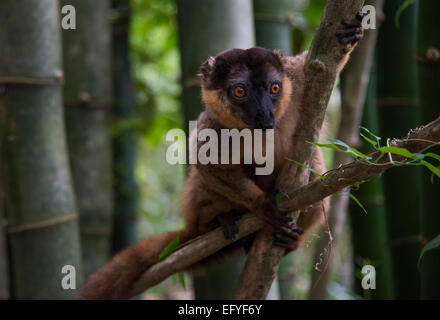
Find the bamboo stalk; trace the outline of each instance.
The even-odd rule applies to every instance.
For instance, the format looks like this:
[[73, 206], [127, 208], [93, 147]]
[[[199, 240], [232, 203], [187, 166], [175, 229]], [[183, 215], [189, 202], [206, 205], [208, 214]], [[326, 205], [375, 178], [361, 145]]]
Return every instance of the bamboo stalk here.
[[273, 1], [255, 0], [253, 2], [255, 25], [256, 45], [271, 49], [278, 49], [286, 55], [292, 55], [292, 26], [293, 12], [295, 1], [293, 0], [277, 0]]
[[[418, 64], [419, 96], [422, 109], [422, 115], [423, 121], [436, 116], [440, 113], [439, 109], [440, 97], [440, 61], [439, 57], [440, 47], [440, 35], [438, 31], [440, 26], [439, 20], [436, 14], [440, 8], [440, 2], [432, 0], [426, 0], [418, 2], [418, 21], [419, 21], [417, 50]], [[421, 232], [424, 243], [431, 240], [440, 234], [440, 217], [438, 213], [438, 196], [440, 193], [440, 181], [436, 178], [431, 180], [431, 176], [428, 172], [424, 172], [422, 178], [423, 201], [424, 209], [421, 216]], [[433, 250], [426, 253], [421, 261], [421, 299], [440, 299], [440, 250]], [[440, 148], [437, 147], [431, 151], [440, 154]]]
[[[112, 156], [110, 126], [110, 108], [112, 101], [111, 45], [110, 40], [111, 32], [109, 20], [110, 7], [108, 0], [93, 1], [85, 0], [77, 0], [74, 5], [76, 9], [76, 30], [63, 30], [63, 48], [65, 67], [65, 80], [64, 93], [65, 115], [70, 161], [80, 217], [81, 240], [85, 275], [89, 275], [95, 271], [109, 259], [111, 248], [112, 215], [113, 211]], [[61, 4], [71, 4], [70, 0], [62, 0]]]
[[[391, 271], [390, 251], [387, 241], [385, 214], [385, 206], [383, 194], [383, 187], [381, 178], [376, 176], [363, 183], [358, 190], [351, 190], [355, 196], [365, 208], [367, 212], [366, 214], [361, 207], [352, 201], [349, 208], [350, 214], [351, 229], [353, 244], [354, 266], [355, 274], [355, 292], [367, 299], [393, 299], [394, 295], [393, 279]], [[363, 114], [362, 125], [377, 135], [380, 135], [377, 115], [376, 92], [376, 76], [374, 70], [370, 77], [370, 81]], [[367, 264], [373, 265], [376, 270], [376, 290], [364, 290], [361, 285], [361, 280], [359, 277], [362, 267]], [[365, 141], [359, 149], [362, 153], [368, 153], [372, 147]]]
[[[76, 290], [64, 289], [61, 284], [66, 275], [61, 273], [63, 266], [70, 265], [75, 268], [76, 280], [73, 284], [78, 288], [82, 281], [82, 274], [77, 213], [68, 162], [60, 85], [22, 84], [9, 83], [5, 86], [0, 99], [0, 107], [2, 111], [1, 126], [4, 131], [4, 182], [11, 260], [13, 294], [16, 299], [66, 299], [75, 297]], [[0, 75], [8, 77], [44, 78], [55, 77], [61, 73], [61, 45], [58, 1], [54, 0], [39, 1], [26, 0], [22, 1], [0, 1], [0, 20], [2, 24], [0, 31], [0, 41], [2, 45], [0, 52]]]
[[[113, 241], [112, 250], [114, 254], [136, 242], [135, 229], [135, 225], [138, 196], [138, 189], [135, 178], [134, 173], [136, 162], [136, 147], [137, 139], [133, 128], [128, 127], [122, 129], [115, 134], [113, 141], [113, 152], [114, 166], [113, 170], [114, 184], [114, 206]], [[114, 101], [115, 105], [113, 111], [114, 120], [117, 122], [128, 122], [136, 118], [136, 110], [135, 95], [132, 77], [130, 55], [130, 38], [131, 10], [130, 1], [122, 0], [113, 0], [113, 7], [117, 14], [117, 18], [113, 25], [113, 57]]]
[[[2, 184], [3, 184], [3, 180], [1, 176], [1, 169], [0, 172], [0, 300], [4, 300], [9, 299], [10, 295], [9, 284], [9, 265], [6, 238], [6, 227], [7, 225], [4, 210], [4, 200]], [[0, 128], [0, 154], [2, 154], [1, 143], [1, 134], [2, 130]], [[0, 169], [2, 165], [0, 158]]]
[[[417, 126], [421, 124], [417, 98], [416, 66], [415, 53], [416, 18], [414, 5], [405, 9], [399, 19], [400, 28], [398, 30], [395, 24], [395, 15], [400, 5], [398, 1], [386, 1], [384, 6], [385, 20], [379, 32], [378, 45], [378, 105], [381, 134], [383, 138], [391, 138], [400, 136], [406, 132], [407, 128]], [[420, 275], [417, 269], [417, 261], [420, 250], [420, 234], [421, 194], [421, 168], [407, 167], [398, 170], [394, 169], [383, 175], [388, 234], [388, 242], [391, 247], [392, 264], [397, 299], [418, 299], [420, 292]]]

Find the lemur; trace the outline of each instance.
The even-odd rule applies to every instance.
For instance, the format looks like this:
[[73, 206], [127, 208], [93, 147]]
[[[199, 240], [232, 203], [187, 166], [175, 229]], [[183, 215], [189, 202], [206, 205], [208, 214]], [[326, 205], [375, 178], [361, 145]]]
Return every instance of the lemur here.
[[[274, 245], [286, 248], [286, 252], [295, 251], [304, 235], [324, 220], [323, 212], [329, 205], [328, 198], [302, 212], [296, 224], [291, 222], [284, 213], [280, 212], [274, 204], [274, 196], [277, 190], [290, 190], [295, 184], [294, 178], [297, 167], [289, 165], [289, 158], [295, 159], [295, 154], [302, 151], [295, 149], [296, 133], [297, 124], [301, 121], [301, 99], [305, 88], [304, 67], [307, 52], [291, 57], [282, 56], [279, 52], [257, 47], [246, 49], [230, 49], [208, 59], [200, 68], [202, 99], [206, 108], [198, 118], [198, 130], [209, 128], [219, 131], [223, 129], [274, 129], [274, 169], [272, 174], [258, 176], [254, 174], [255, 164], [196, 164], [190, 166], [183, 192], [182, 209], [185, 215], [186, 227], [180, 231], [173, 231], [147, 238], [121, 252], [89, 278], [79, 294], [79, 299], [129, 299], [132, 286], [145, 270], [158, 261], [158, 256], [170, 242], [178, 236], [181, 244], [221, 225], [226, 238], [233, 238], [238, 231], [235, 221], [244, 213], [251, 212], [262, 218], [274, 231]], [[347, 48], [347, 55], [339, 69], [343, 68], [349, 55], [363, 35], [361, 24], [363, 14], [359, 13], [355, 19], [346, 19], [342, 21], [343, 28], [336, 33], [340, 43]], [[325, 172], [325, 167], [322, 152], [317, 149], [311, 165], [319, 172]]]

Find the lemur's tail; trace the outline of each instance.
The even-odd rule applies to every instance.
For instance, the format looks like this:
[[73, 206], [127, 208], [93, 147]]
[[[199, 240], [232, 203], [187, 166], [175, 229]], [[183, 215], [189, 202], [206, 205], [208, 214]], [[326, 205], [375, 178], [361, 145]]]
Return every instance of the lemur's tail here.
[[160, 254], [169, 243], [179, 235], [179, 242], [183, 243], [193, 238], [192, 234], [186, 229], [181, 231], [173, 231], [147, 238], [117, 254], [105, 265], [96, 272], [90, 276], [86, 283], [80, 291], [77, 299], [128, 299], [132, 297], [132, 287], [141, 274], [153, 264], [157, 262]]

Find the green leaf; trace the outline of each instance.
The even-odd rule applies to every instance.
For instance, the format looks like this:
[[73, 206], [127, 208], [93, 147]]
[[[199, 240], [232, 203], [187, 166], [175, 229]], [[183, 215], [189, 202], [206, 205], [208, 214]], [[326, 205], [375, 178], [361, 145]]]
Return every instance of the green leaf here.
[[435, 159], [439, 161], [440, 161], [440, 155], [438, 155], [434, 153], [427, 153], [426, 152], [425, 157], [430, 157]]
[[177, 275], [179, 281], [181, 285], [185, 290], [186, 288], [186, 286], [184, 274], [183, 272], [178, 272]]
[[382, 147], [377, 149], [381, 152], [383, 153], [381, 154], [390, 153], [402, 156], [408, 158], [416, 160], [420, 160], [421, 158], [415, 154], [411, 153], [411, 152], [404, 148], [396, 147]]
[[361, 132], [360, 131], [360, 136], [362, 137], [371, 144], [375, 147], [377, 146], [380, 147], [380, 141], [382, 138], [376, 135], [367, 128], [362, 126], [360, 126], [361, 131], [365, 131], [365, 132], [376, 140], [376, 142], [373, 141]]
[[375, 147], [379, 144], [377, 142], [370, 139], [364, 135], [365, 134], [360, 133], [360, 136], [365, 140], [371, 144], [371, 145]]
[[158, 261], [160, 261], [164, 259], [172, 253], [173, 253], [178, 246], [180, 241], [179, 235], [171, 241], [163, 250], [160, 254], [159, 257]]
[[425, 253], [439, 246], [440, 246], [440, 235], [439, 235], [436, 237], [428, 243], [425, 246], [422, 250], [418, 260], [418, 268], [420, 272], [420, 263], [422, 258]]
[[400, 6], [397, 10], [395, 16], [395, 25], [398, 30], [400, 28], [399, 19], [404, 10], [412, 4], [414, 3], [414, 0], [405, 0]]
[[345, 143], [337, 139], [329, 139], [329, 143], [330, 142], [336, 145], [340, 145], [346, 148], [345, 152], [351, 153], [366, 160], [370, 159], [372, 158], [368, 156], [356, 149], [351, 147]]
[[274, 202], [275, 206], [279, 207], [278, 206], [279, 202], [282, 195], [281, 193], [277, 193], [274, 198]]
[[[335, 139], [329, 139], [332, 144], [324, 144], [313, 142], [307, 142], [309, 143], [316, 146], [323, 148], [328, 148], [334, 150], [338, 152], [341, 152], [352, 157], [356, 159], [356, 158], [360, 157], [366, 160], [370, 159], [372, 158], [355, 149], [350, 147], [346, 144], [339, 140]], [[346, 148], [346, 150], [341, 149], [336, 145], [340, 145]]]
[[366, 210], [359, 200], [351, 193], [349, 195], [351, 199], [355, 201], [358, 206], [363, 210], [366, 215], [367, 213], [367, 211]]
[[438, 167], [436, 167], [430, 163], [422, 159], [420, 163], [430, 170], [433, 174], [435, 174], [439, 179], [440, 177], [440, 168]]
[[309, 167], [304, 164], [299, 162], [292, 159], [288, 159], [288, 160], [293, 162], [298, 165], [306, 169], [312, 173], [316, 176], [318, 176], [321, 180], [325, 180], [326, 178], [325, 176], [321, 175], [314, 169]]
[[380, 141], [382, 138], [379, 136], [378, 136], [371, 131], [367, 128], [363, 126], [358, 127], [362, 130], [363, 130], [367, 133], [373, 137], [378, 141]]

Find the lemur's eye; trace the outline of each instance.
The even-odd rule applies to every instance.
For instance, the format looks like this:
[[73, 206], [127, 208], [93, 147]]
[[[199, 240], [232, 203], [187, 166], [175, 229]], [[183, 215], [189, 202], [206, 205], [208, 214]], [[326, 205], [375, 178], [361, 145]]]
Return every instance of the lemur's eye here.
[[275, 83], [273, 84], [272, 85], [270, 89], [271, 94], [277, 94], [281, 91], [279, 90], [281, 89], [279, 84]]
[[241, 98], [245, 96], [246, 94], [246, 92], [244, 88], [240, 86], [237, 86], [234, 90], [234, 94], [236, 97]]

